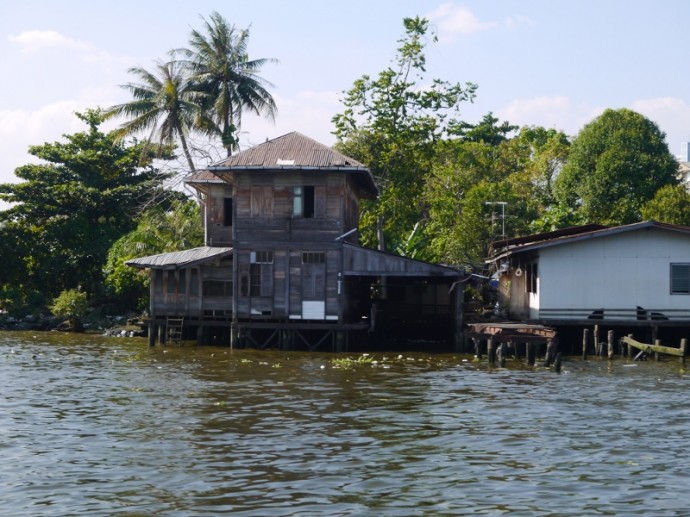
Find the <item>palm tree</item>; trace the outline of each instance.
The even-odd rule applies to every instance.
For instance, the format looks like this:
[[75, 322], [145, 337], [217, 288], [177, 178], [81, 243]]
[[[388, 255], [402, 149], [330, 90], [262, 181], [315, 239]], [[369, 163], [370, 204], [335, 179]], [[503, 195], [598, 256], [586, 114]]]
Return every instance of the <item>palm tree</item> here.
[[115, 133], [119, 139], [149, 129], [148, 142], [157, 141], [159, 157], [167, 146], [174, 145], [178, 138], [191, 171], [195, 172], [195, 168], [186, 139], [193, 129], [209, 132], [209, 124], [206, 120], [201, 107], [204, 94], [193, 87], [187, 77], [185, 68], [182, 63], [175, 61], [164, 62], [157, 59], [154, 72], [150, 72], [140, 67], [129, 68], [129, 72], [140, 79], [140, 83], [129, 83], [121, 87], [131, 91], [134, 101], [113, 106], [106, 110], [106, 117], [124, 115], [130, 118]]
[[225, 19], [217, 12], [210, 14], [210, 21], [205, 20], [205, 34], [196, 30], [192, 31], [189, 43], [190, 48], [179, 50], [186, 56], [191, 72], [191, 79], [207, 101], [205, 106], [214, 122], [213, 131], [220, 136], [229, 157], [238, 144], [236, 134], [240, 131], [243, 111], [247, 111], [273, 119], [278, 109], [273, 98], [266, 88], [274, 86], [257, 75], [264, 65], [278, 60], [266, 58], [250, 60], [247, 51], [249, 29], [239, 30], [233, 25], [229, 25]]

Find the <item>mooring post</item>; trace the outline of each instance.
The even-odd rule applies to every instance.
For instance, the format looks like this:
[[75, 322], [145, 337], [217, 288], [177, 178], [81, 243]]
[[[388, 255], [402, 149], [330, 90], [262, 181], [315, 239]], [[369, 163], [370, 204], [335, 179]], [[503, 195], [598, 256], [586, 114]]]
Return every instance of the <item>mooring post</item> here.
[[477, 359], [481, 359], [481, 352], [480, 339], [478, 338], [472, 338], [473, 346], [475, 355]]
[[609, 330], [607, 334], [608, 356], [608, 360], [612, 360], [614, 357], [614, 332], [613, 330]]
[[599, 340], [599, 326], [595, 324], [593, 335], [595, 347], [595, 355], [598, 357], [602, 356], [601, 355], [601, 348]]
[[589, 329], [585, 328], [583, 331], [582, 350], [582, 358], [583, 360], [587, 360], [587, 352], [589, 337]]
[[494, 342], [492, 337], [487, 338], [487, 353], [489, 364], [490, 365], [495, 365], [496, 359], [496, 352], [494, 346]]
[[506, 362], [506, 344], [504, 343], [500, 343], [497, 350], [499, 367], [504, 368], [505, 368]]
[[[660, 361], [660, 355], [658, 351], [656, 351], [655, 350], [654, 355], [656, 361]], [[654, 344], [657, 346], [661, 346], [661, 340], [659, 339], [655, 339]]]
[[555, 372], [560, 373], [561, 371], [561, 352], [558, 352], [556, 355], [554, 364], [554, 368]]
[[528, 365], [533, 366], [534, 366], [535, 362], [535, 345], [532, 341], [527, 341], [526, 344], [526, 353], [527, 361]]
[[545, 359], [545, 366], [548, 367], [551, 365], [555, 357], [555, 347], [554, 342], [551, 338], [547, 341], [547, 345]]
[[155, 346], [157, 329], [156, 325], [153, 321], [153, 320], [149, 323], [148, 328], [148, 343], [150, 347], [151, 347]]
[[685, 358], [687, 343], [687, 339], [682, 337], [681, 341], [680, 346], [681, 357], [680, 355], [680, 361], [681, 365], [685, 365]]

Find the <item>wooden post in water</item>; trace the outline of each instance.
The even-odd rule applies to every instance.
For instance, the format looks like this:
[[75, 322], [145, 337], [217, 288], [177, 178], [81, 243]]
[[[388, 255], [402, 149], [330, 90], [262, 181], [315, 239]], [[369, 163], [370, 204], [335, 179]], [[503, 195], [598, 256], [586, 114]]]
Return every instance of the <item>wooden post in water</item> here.
[[587, 360], [587, 352], [589, 337], [589, 329], [585, 328], [583, 331], [582, 352], [582, 358], [583, 360]]
[[681, 365], [685, 365], [685, 359], [687, 344], [687, 339], [682, 337], [680, 345], [680, 349], [681, 353], [680, 360]]
[[500, 343], [497, 350], [498, 359], [499, 367], [504, 368], [505, 368], [506, 362], [506, 348], [507, 348], [505, 343]]
[[527, 341], [526, 344], [526, 353], [527, 361], [528, 365], [533, 366], [534, 366], [535, 362], [535, 345], [532, 341]]
[[481, 355], [481, 350], [480, 339], [478, 338], [472, 338], [473, 346], [475, 355], [477, 359], [481, 359], [482, 353]]
[[558, 352], [556, 355], [555, 359], [554, 368], [555, 372], [560, 373], [561, 371], [561, 352]]
[[495, 365], [496, 359], [496, 350], [495, 352], [493, 337], [489, 337], [487, 340], [487, 351], [488, 361], [491, 366]]
[[597, 357], [601, 357], [601, 345], [599, 339], [599, 326], [595, 324], [593, 333], [595, 354]]
[[148, 325], [148, 343], [150, 347], [154, 347], [155, 346], [157, 329], [155, 324], [153, 320], [151, 320]]
[[[654, 355], [656, 361], [660, 361], [660, 354], [656, 351], [655, 350]], [[657, 346], [661, 346], [661, 340], [659, 339], [655, 339], [653, 343]]]
[[555, 345], [553, 339], [548, 339], [547, 344], [545, 359], [545, 366], [548, 367], [550, 366], [555, 358]]
[[[633, 356], [633, 347], [629, 344], [627, 344], [627, 354], [628, 358], [632, 358]], [[633, 334], [628, 334], [628, 338], [633, 339]]]
[[607, 334], [607, 345], [608, 347], [607, 352], [608, 356], [608, 360], [612, 360], [614, 357], [614, 332], [613, 330], [609, 330]]

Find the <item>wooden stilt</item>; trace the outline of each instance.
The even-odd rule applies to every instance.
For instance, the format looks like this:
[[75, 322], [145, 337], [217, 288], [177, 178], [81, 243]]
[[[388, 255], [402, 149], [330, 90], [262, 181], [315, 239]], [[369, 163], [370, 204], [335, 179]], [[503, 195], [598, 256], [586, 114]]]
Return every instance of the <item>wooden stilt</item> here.
[[494, 346], [494, 342], [492, 337], [487, 338], [487, 353], [489, 364], [491, 366], [495, 365], [496, 361], [496, 354]]
[[527, 361], [528, 365], [533, 366], [534, 366], [535, 362], [535, 343], [527, 341], [526, 346], [526, 351]]
[[614, 332], [613, 330], [609, 330], [607, 334], [607, 350], [608, 360], [612, 360], [614, 357]]
[[[655, 362], [656, 361], [660, 361], [660, 354], [656, 351], [654, 351]], [[661, 340], [659, 339], [655, 339], [653, 343], [657, 346], [661, 346]]]
[[681, 353], [680, 360], [681, 365], [685, 365], [685, 359], [687, 344], [687, 340], [688, 339], [685, 338], [681, 339], [680, 348]]
[[558, 352], [556, 355], [554, 363], [554, 368], [555, 372], [560, 373], [561, 371], [561, 352]]
[[153, 321], [151, 321], [148, 326], [148, 343], [150, 347], [151, 347], [155, 346], [156, 338], [157, 327]]
[[505, 368], [506, 364], [506, 348], [507, 348], [505, 343], [501, 343], [498, 347], [498, 352], [497, 350], [499, 367], [504, 368]]
[[587, 351], [589, 339], [589, 329], [585, 328], [583, 331], [582, 350], [582, 358], [583, 360], [587, 360]]
[[553, 341], [554, 340], [549, 339], [547, 343], [546, 353], [545, 358], [545, 366], [547, 367], [551, 366], [551, 365], [555, 358], [556, 353], [555, 352], [555, 345]]

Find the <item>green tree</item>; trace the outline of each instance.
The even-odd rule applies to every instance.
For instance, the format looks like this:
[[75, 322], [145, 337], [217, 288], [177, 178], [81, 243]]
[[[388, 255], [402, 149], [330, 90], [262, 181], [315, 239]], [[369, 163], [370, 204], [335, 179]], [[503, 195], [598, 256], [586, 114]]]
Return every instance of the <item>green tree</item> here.
[[[156, 61], [153, 73], [141, 67], [130, 68], [129, 72], [137, 77], [141, 82], [123, 85], [132, 95], [135, 100], [110, 107], [106, 112], [106, 117], [125, 116], [129, 118], [114, 134], [120, 139], [137, 134], [142, 131], [149, 131], [147, 143], [156, 142], [159, 156], [168, 152], [179, 141], [190, 170], [195, 172], [195, 165], [187, 141], [189, 134], [196, 129], [207, 133], [211, 132], [210, 125], [202, 108], [203, 94], [189, 81], [185, 68], [180, 62], [172, 61], [166, 62]], [[144, 148], [144, 158], [146, 158], [146, 148]]]
[[641, 207], [653, 197], [662, 186], [678, 184], [676, 160], [669, 151], [664, 139], [665, 135], [656, 124], [640, 114], [627, 109], [612, 110], [608, 109], [599, 117], [584, 127], [572, 143], [569, 158], [554, 183], [558, 203], [566, 208], [570, 207], [587, 222], [614, 225], [631, 223], [641, 220]]
[[111, 293], [115, 295], [125, 307], [137, 306], [142, 309], [148, 307], [148, 290], [149, 278], [145, 271], [127, 266], [125, 262], [133, 258], [167, 252], [179, 251], [203, 245], [204, 237], [199, 206], [193, 201], [177, 200], [168, 207], [157, 205], [148, 209], [141, 217], [136, 228], [116, 241], [109, 251], [105, 268], [106, 284]]
[[685, 185], [680, 184], [678, 185], [668, 185], [659, 189], [653, 198], [642, 207], [641, 213], [644, 220], [652, 220], [672, 224], [690, 226], [690, 194]]
[[49, 296], [81, 285], [89, 295], [94, 296], [101, 291], [103, 277], [102, 268], [111, 244], [135, 226], [135, 218], [140, 207], [157, 193], [166, 177], [148, 163], [144, 168], [139, 166], [143, 143], [129, 146], [100, 131], [103, 115], [99, 110], [90, 110], [76, 116], [89, 126], [86, 131], [64, 136], [67, 142], [56, 142], [30, 147], [29, 152], [43, 163], [21, 166], [14, 172], [23, 182], [0, 185], [0, 199], [11, 204], [10, 208], [0, 213], [0, 225], [5, 233], [22, 245], [17, 250], [23, 254], [22, 278], [6, 279], [12, 284], [28, 290], [35, 289]]
[[70, 289], [62, 292], [54, 301], [50, 308], [51, 312], [56, 316], [66, 318], [72, 331], [79, 332], [83, 331], [83, 326], [81, 321], [88, 311], [88, 299], [86, 293], [76, 289]]
[[189, 70], [191, 83], [195, 89], [203, 93], [204, 108], [214, 123], [215, 133], [220, 137], [229, 157], [238, 144], [237, 135], [241, 127], [243, 112], [247, 111], [273, 119], [277, 111], [275, 101], [267, 88], [274, 86], [258, 75], [265, 64], [277, 62], [268, 58], [250, 59], [247, 50], [249, 28], [241, 30], [230, 24], [217, 12], [213, 12], [204, 23], [204, 32], [193, 30], [189, 42], [189, 48], [179, 50], [185, 57]]
[[476, 86], [470, 83], [463, 85], [435, 79], [429, 81], [425, 80], [426, 62], [425, 50], [429, 28], [428, 20], [416, 17], [403, 19], [405, 34], [400, 41], [394, 65], [380, 72], [376, 78], [365, 75], [356, 80], [352, 88], [344, 94], [344, 112], [333, 117], [338, 149], [367, 165], [378, 183], [381, 193], [378, 202], [364, 203], [360, 227], [363, 243], [371, 246], [377, 242], [377, 220], [383, 220], [387, 249], [394, 249], [403, 243], [416, 224], [426, 216], [426, 208], [423, 204], [422, 194], [426, 177], [430, 170], [438, 142], [456, 122], [455, 118], [461, 103], [474, 97]]

